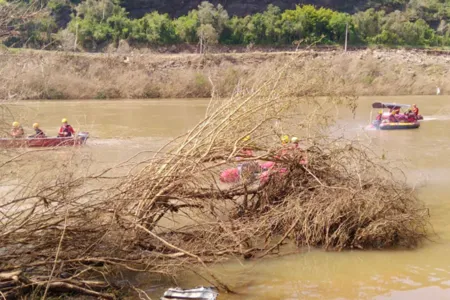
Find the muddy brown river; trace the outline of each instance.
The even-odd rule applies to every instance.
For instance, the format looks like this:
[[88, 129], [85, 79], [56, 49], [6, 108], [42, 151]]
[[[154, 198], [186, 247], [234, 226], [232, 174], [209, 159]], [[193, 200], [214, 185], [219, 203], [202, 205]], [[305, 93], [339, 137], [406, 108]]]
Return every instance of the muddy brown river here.
[[[234, 286], [239, 295], [220, 295], [219, 299], [414, 299], [450, 299], [450, 96], [417, 96], [411, 97], [390, 97], [360, 98], [356, 116], [346, 113], [341, 114], [334, 134], [358, 138], [375, 149], [377, 153], [385, 155], [403, 168], [410, 184], [416, 186], [420, 197], [430, 209], [431, 220], [435, 233], [419, 249], [408, 251], [347, 251], [338, 253], [312, 249], [302, 249], [286, 256], [247, 262], [232, 260], [226, 264], [212, 266], [224, 280]], [[38, 121], [47, 135], [56, 135], [62, 117], [67, 117], [76, 130], [90, 131], [91, 138], [83, 151], [88, 151], [100, 166], [120, 162], [140, 151], [157, 148], [169, 139], [185, 132], [203, 117], [208, 101], [204, 100], [98, 101], [25, 102], [21, 107], [23, 120], [29, 120], [30, 124], [24, 124], [29, 133], [32, 122]], [[419, 129], [400, 131], [363, 131], [369, 120], [370, 104], [375, 101], [406, 103], [416, 103], [425, 117]], [[185, 289], [206, 283], [198, 278], [186, 276], [180, 279], [179, 284]], [[153, 299], [159, 299], [164, 288], [141, 282], [141, 287], [149, 293]]]

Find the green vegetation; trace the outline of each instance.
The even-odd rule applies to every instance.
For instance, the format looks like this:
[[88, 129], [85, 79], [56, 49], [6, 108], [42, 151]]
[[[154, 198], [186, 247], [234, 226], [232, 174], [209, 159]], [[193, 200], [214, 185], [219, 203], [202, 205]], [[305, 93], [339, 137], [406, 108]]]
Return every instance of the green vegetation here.
[[248, 44], [269, 45], [289, 45], [299, 42], [306, 44], [342, 44], [345, 39], [346, 25], [349, 27], [349, 45], [377, 45], [422, 47], [439, 46], [450, 46], [450, 26], [446, 23], [450, 18], [450, 0], [389, 0], [368, 2], [369, 9], [353, 14], [354, 15], [325, 8], [317, 8], [311, 5], [298, 6], [294, 9], [282, 11], [277, 6], [269, 5], [265, 12], [243, 17], [234, 16], [230, 18], [226, 10], [220, 5], [214, 6], [208, 2], [202, 2], [197, 9], [191, 11], [186, 15], [175, 19], [155, 11], [139, 19], [131, 19], [117, 0], [86, 0], [78, 4], [64, 0], [50, 0], [47, 4], [47, 14], [42, 14], [16, 28], [19, 33], [6, 39], [4, 43], [9, 46], [38, 48], [68, 44], [73, 46], [75, 43], [87, 50], [96, 50], [111, 43], [117, 44], [119, 40], [127, 40], [130, 44], [163, 45], [183, 43], [200, 44], [203, 50], [210, 44], [244, 45]]

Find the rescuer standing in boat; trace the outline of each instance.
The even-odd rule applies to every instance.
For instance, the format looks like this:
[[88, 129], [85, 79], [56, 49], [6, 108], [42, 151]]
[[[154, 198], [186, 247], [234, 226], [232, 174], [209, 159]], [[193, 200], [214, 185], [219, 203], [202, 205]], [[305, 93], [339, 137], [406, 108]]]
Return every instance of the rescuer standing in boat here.
[[412, 107], [412, 111], [415, 115], [417, 119], [419, 115], [419, 110], [417, 106], [415, 105], [417, 104], [413, 104]]
[[34, 131], [35, 129], [35, 134], [30, 137], [37, 138], [44, 138], [46, 137], [44, 132], [39, 128], [39, 124], [38, 123], [34, 123], [33, 125]]
[[58, 136], [61, 137], [70, 137], [75, 135], [75, 132], [71, 125], [69, 125], [67, 120], [68, 119], [64, 118], [62, 120], [63, 125], [60, 128]]
[[23, 138], [25, 133], [21, 125], [17, 122], [13, 122], [12, 127], [13, 125], [12, 131], [11, 129], [10, 135], [14, 138]]

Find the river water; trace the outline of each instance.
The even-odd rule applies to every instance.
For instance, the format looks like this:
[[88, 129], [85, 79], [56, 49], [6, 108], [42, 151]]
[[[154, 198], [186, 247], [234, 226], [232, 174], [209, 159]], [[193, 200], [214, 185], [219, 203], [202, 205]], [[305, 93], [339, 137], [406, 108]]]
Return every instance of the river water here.
[[[377, 153], [385, 155], [403, 167], [408, 177], [408, 182], [417, 186], [420, 198], [429, 207], [434, 233], [419, 249], [408, 251], [346, 251], [338, 253], [312, 249], [302, 249], [291, 255], [249, 262], [235, 261], [211, 267], [240, 294], [236, 295], [221, 295], [220, 299], [450, 299], [450, 159], [450, 97], [446, 96], [360, 98], [358, 108], [354, 117], [349, 113], [341, 113], [335, 134], [359, 138], [376, 149]], [[61, 118], [66, 117], [76, 130], [90, 131], [91, 138], [85, 147], [99, 165], [109, 165], [122, 161], [143, 150], [156, 149], [171, 138], [184, 133], [204, 116], [208, 100], [180, 100], [106, 101], [89, 101], [27, 102], [19, 107], [23, 118], [31, 123], [38, 121], [47, 135], [56, 134]], [[406, 103], [416, 103], [425, 117], [419, 130], [389, 131], [363, 131], [369, 120], [370, 104], [375, 101]], [[198, 278], [185, 276], [178, 284], [186, 288], [206, 283]], [[155, 289], [149, 284], [142, 287], [149, 292], [153, 299], [157, 299], [163, 288]]]

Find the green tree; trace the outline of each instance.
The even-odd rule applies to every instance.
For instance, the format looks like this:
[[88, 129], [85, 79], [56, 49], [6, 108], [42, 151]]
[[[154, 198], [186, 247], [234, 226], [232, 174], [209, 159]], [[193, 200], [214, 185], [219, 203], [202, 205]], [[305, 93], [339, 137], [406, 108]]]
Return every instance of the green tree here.
[[210, 3], [204, 0], [198, 7], [197, 13], [200, 26], [198, 27], [197, 31], [197, 35], [199, 39], [200, 45], [200, 52], [202, 53], [206, 50], [208, 45], [215, 43], [217, 43], [219, 37], [224, 29], [229, 17], [227, 12], [220, 4], [215, 7]]
[[210, 24], [202, 24], [198, 29], [197, 34], [199, 38], [200, 42], [200, 52], [203, 53], [207, 52], [208, 46], [213, 44], [217, 44], [218, 40], [218, 36], [217, 32], [214, 27]]
[[117, 42], [120, 39], [124, 39], [128, 37], [129, 27], [130, 23], [127, 18], [127, 14], [124, 8], [120, 7], [117, 2], [109, 0], [88, 0], [76, 6], [76, 16], [74, 16], [69, 24], [69, 28], [71, 32], [75, 33], [79, 43], [84, 47], [93, 49], [95, 50], [99, 44], [109, 41]]
[[228, 21], [221, 36], [220, 42], [226, 44], [244, 44], [244, 37], [246, 30], [247, 23], [249, 22], [250, 16], [242, 18], [235, 16]]
[[421, 19], [411, 22], [406, 14], [398, 11], [396, 11], [384, 17], [381, 33], [372, 38], [372, 42], [379, 44], [392, 45], [428, 46], [430, 46], [438, 44], [438, 40], [436, 37], [435, 32], [425, 21]]
[[224, 29], [225, 25], [229, 18], [227, 11], [223, 7], [223, 6], [219, 4], [215, 7], [210, 3], [204, 0], [198, 7], [198, 18], [201, 25], [205, 25], [209, 24], [214, 28], [218, 35], [220, 35]]
[[132, 28], [130, 36], [130, 40], [140, 42], [147, 42], [153, 44], [171, 44], [177, 42], [179, 39], [176, 33], [174, 22], [170, 18], [168, 14], [160, 14], [157, 12], [153, 12], [149, 14], [146, 14], [143, 18], [139, 19], [133, 20], [132, 24]]
[[191, 10], [187, 16], [182, 16], [175, 20], [174, 23], [175, 28], [175, 32], [183, 42], [192, 43], [198, 42], [197, 30], [200, 25], [200, 23], [197, 10]]
[[317, 9], [311, 5], [306, 5], [304, 6], [297, 6], [295, 10], [287, 10], [281, 15], [282, 29], [282, 33], [285, 38], [287, 38], [287, 42], [292, 42], [296, 40], [303, 40], [308, 43], [321, 41], [326, 43], [332, 41], [332, 33], [329, 27], [329, 23], [334, 13], [332, 10], [323, 8]]
[[356, 13], [352, 18], [356, 33], [361, 41], [369, 43], [373, 42], [374, 37], [381, 33], [383, 24], [383, 19], [385, 15], [384, 11], [377, 12], [372, 8], [362, 12]]

